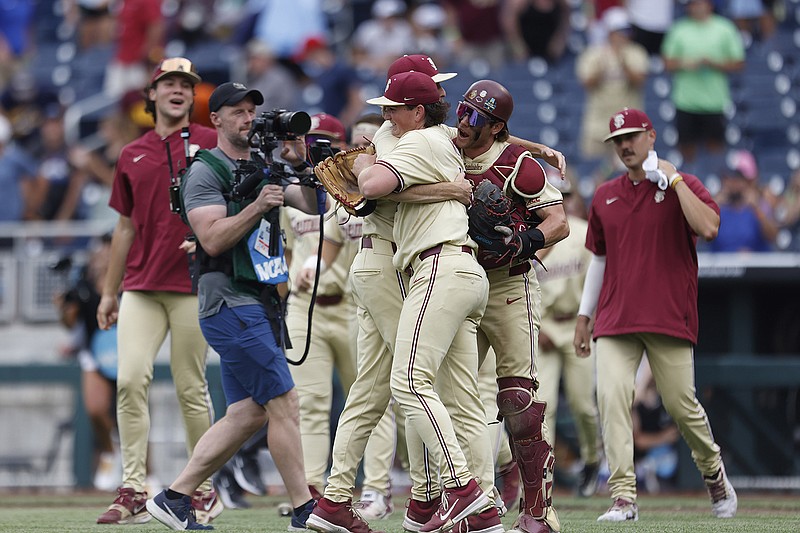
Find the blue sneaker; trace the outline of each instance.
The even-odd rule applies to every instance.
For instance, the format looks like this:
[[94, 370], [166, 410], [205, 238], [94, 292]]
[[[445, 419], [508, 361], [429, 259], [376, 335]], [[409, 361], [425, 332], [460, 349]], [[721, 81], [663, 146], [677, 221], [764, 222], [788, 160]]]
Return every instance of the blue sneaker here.
[[170, 500], [166, 498], [166, 491], [162, 491], [151, 500], [147, 500], [146, 505], [147, 509], [153, 517], [171, 529], [180, 531], [187, 530], [214, 530], [213, 526], [199, 524], [196, 519], [191, 497], [185, 496], [178, 500]]
[[316, 504], [316, 501], [312, 499], [304, 506], [302, 511], [297, 515], [293, 509], [291, 516], [291, 521], [287, 531], [306, 531], [307, 529], [306, 523]]

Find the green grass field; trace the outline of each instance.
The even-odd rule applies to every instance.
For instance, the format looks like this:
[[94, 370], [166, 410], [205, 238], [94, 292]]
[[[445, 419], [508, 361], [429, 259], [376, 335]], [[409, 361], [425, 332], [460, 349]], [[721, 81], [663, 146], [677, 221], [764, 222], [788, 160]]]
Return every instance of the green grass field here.
[[[800, 533], [800, 498], [796, 495], [752, 494], [740, 494], [738, 517], [725, 520], [715, 519], [710, 513], [710, 504], [705, 493], [684, 495], [644, 496], [639, 498], [640, 518], [637, 523], [608, 524], [596, 522], [596, 517], [610, 505], [609, 498], [598, 496], [591, 499], [579, 499], [566, 495], [555, 495], [563, 533], [622, 532], [652, 533], [705, 532], [734, 533], [745, 532]], [[38, 532], [81, 533], [86, 532], [169, 531], [157, 521], [138, 526], [105, 526], [95, 524], [95, 519], [109, 503], [108, 494], [88, 493], [63, 495], [50, 493], [21, 493], [3, 492], [0, 496], [0, 531], [20, 533]], [[246, 510], [226, 510], [214, 523], [216, 531], [235, 533], [261, 533], [286, 531], [289, 519], [278, 516], [277, 505], [284, 499], [280, 497], [249, 497], [254, 508]], [[392, 533], [401, 533], [404, 499], [398, 497], [395, 501], [396, 511], [388, 519], [372, 524], [373, 528]], [[508, 529], [514, 519], [511, 515], [503, 520]]]

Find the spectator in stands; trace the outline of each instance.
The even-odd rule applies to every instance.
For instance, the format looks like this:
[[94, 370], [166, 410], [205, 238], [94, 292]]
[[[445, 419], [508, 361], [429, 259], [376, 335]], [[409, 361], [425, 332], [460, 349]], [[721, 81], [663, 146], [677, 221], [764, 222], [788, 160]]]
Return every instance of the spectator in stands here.
[[776, 22], [774, 10], [776, 4], [775, 0], [728, 0], [725, 14], [732, 20], [742, 33], [745, 39], [749, 40], [755, 37], [760, 40], [767, 40], [773, 35], [776, 29]]
[[116, 220], [116, 213], [108, 206], [113, 182], [114, 168], [122, 148], [141, 134], [141, 130], [124, 109], [120, 106], [101, 119], [98, 132], [103, 144], [96, 149], [92, 150], [81, 144], [71, 147], [69, 154], [69, 162], [77, 170], [73, 180], [80, 189], [85, 218], [92, 220]]
[[[800, 170], [796, 170], [792, 175], [788, 183], [784, 192], [779, 199], [776, 209], [777, 217], [782, 227], [788, 231], [791, 238], [788, 244], [788, 250], [796, 252], [800, 252]], [[2, 167], [0, 167], [0, 172], [2, 171]]]
[[744, 64], [744, 48], [738, 31], [731, 21], [714, 13], [711, 0], [689, 0], [687, 6], [688, 16], [679, 19], [670, 29], [664, 40], [662, 51], [666, 70], [673, 73], [672, 88], [672, 100], [676, 108], [675, 122], [678, 133], [678, 145], [685, 162], [694, 162], [698, 148], [702, 147], [713, 153], [721, 153], [725, 145], [725, 107], [732, 105], [728, 77], [729, 73], [741, 70]]
[[151, 66], [157, 64], [162, 59], [166, 27], [161, 8], [162, 0], [122, 0], [116, 19], [118, 30], [115, 58], [107, 65], [104, 86], [105, 95], [118, 98], [129, 90], [142, 90], [147, 84]]
[[645, 48], [650, 56], [660, 56], [663, 40], [674, 20], [674, 0], [627, 0], [626, 5], [631, 24], [631, 39]]
[[[33, 218], [34, 210], [32, 198], [33, 186], [37, 170], [33, 158], [14, 140], [11, 122], [0, 112], [0, 192], [0, 222], [14, 222], [26, 219]], [[0, 244], [4, 247], [10, 245], [10, 241], [1, 240]]]
[[65, 8], [65, 19], [76, 31], [78, 48], [82, 51], [114, 42], [114, 21], [110, 9], [110, 0], [64, 0]]
[[514, 58], [518, 60], [525, 60], [531, 57], [538, 57], [543, 58], [550, 62], [556, 62], [562, 57], [566, 49], [567, 39], [570, 29], [570, 17], [571, 9], [567, 0], [507, 0], [501, 6], [501, 21], [507, 38], [511, 47]]
[[327, 21], [321, 0], [248, 0], [245, 9], [249, 9], [252, 14], [253, 25], [252, 30], [245, 42], [252, 37], [266, 44], [278, 58], [283, 59], [291, 58], [303, 52], [305, 44], [309, 39], [326, 39], [327, 31]]
[[665, 409], [650, 368], [648, 358], [643, 358], [636, 380], [636, 387], [632, 412], [632, 419], [635, 469], [637, 479], [647, 492], [652, 493], [661, 492], [663, 485], [672, 483], [676, 472], [678, 459], [677, 443], [680, 438], [679, 430]]
[[353, 35], [353, 63], [368, 69], [376, 76], [382, 79], [391, 63], [399, 56], [414, 52], [415, 41], [412, 27], [405, 18], [406, 12], [406, 4], [401, 0], [378, 0], [373, 4], [371, 12], [372, 18], [361, 23]]
[[450, 40], [444, 35], [444, 28], [446, 16], [442, 7], [434, 3], [426, 3], [420, 5], [413, 10], [410, 17], [413, 33], [413, 43], [410, 49], [418, 53], [428, 55], [438, 64], [447, 64], [451, 62], [453, 52]]
[[720, 208], [720, 229], [716, 240], [711, 243], [709, 249], [714, 252], [737, 252], [741, 251], [762, 252], [771, 250], [777, 236], [778, 228], [761, 195], [757, 174], [748, 172], [741, 164], [731, 168], [725, 168], [722, 173], [722, 188], [716, 200]]
[[31, 32], [35, 7], [35, 2], [11, 1], [5, 1], [0, 4], [1, 17], [0, 15], [0, 91], [2, 90], [16, 69], [21, 59], [30, 48], [29, 36]]
[[608, 118], [617, 110], [627, 106], [641, 109], [644, 104], [644, 95], [643, 86], [647, 75], [649, 63], [646, 50], [640, 45], [629, 40], [630, 25], [626, 11], [621, 7], [613, 7], [605, 11], [602, 22], [607, 35], [603, 42], [587, 47], [578, 57], [576, 65], [576, 74], [586, 91], [586, 105], [581, 127], [580, 144], [580, 155], [586, 159], [604, 158], [610, 161], [616, 159], [612, 144], [600, 142], [607, 130]]
[[36, 218], [43, 220], [70, 220], [79, 217], [79, 206], [81, 198], [81, 181], [74, 168], [69, 162], [69, 152], [65, 138], [63, 110], [59, 104], [51, 103], [46, 107], [40, 131], [41, 141], [41, 150], [37, 153], [38, 159], [36, 194], [37, 211]]
[[491, 68], [495, 69], [504, 65], [506, 61], [506, 47], [504, 34], [500, 21], [501, 0], [442, 0], [442, 4], [447, 13], [449, 32], [458, 36], [453, 45], [454, 60], [460, 65], [467, 65], [473, 61], [486, 61]]
[[304, 49], [300, 57], [303, 70], [310, 80], [311, 86], [307, 92], [319, 92], [319, 99], [312, 102], [306, 102], [311, 109], [338, 117], [345, 126], [349, 126], [360, 113], [364, 106], [360, 93], [360, 84], [358, 75], [353, 67], [337, 56], [324, 39], [312, 38], [305, 43]]
[[292, 74], [282, 65], [278, 62], [276, 57], [267, 44], [253, 38], [246, 46], [247, 64], [246, 85], [261, 92], [264, 98], [263, 110], [281, 109], [294, 110], [298, 107], [299, 86]]

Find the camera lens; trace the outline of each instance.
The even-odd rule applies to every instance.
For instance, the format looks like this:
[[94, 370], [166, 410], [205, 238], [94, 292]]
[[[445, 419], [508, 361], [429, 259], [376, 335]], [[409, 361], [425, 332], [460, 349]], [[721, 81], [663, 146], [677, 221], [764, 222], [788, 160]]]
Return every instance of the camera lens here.
[[279, 114], [275, 120], [276, 124], [275, 131], [279, 132], [283, 132], [296, 135], [303, 135], [307, 133], [311, 126], [311, 119], [308, 113], [301, 111], [297, 111], [295, 112], [284, 112]]

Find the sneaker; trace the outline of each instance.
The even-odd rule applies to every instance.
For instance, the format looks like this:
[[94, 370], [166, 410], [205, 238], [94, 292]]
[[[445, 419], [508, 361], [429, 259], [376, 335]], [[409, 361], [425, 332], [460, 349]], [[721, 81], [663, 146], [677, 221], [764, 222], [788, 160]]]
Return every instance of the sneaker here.
[[162, 491], [153, 499], [146, 501], [147, 509], [153, 517], [171, 529], [176, 530], [214, 530], [213, 526], [200, 524], [196, 521], [195, 510], [192, 505], [192, 498], [188, 496], [184, 496], [176, 500], [170, 500], [166, 498], [166, 492]]
[[[225, 508], [230, 509], [246, 509], [252, 506], [244, 497], [244, 492], [235, 481], [232, 473], [226, 465], [212, 477], [212, 481], [214, 489]], [[284, 516], [289, 516], [290, 512]]]
[[245, 454], [237, 453], [230, 462], [234, 477], [239, 486], [246, 491], [261, 496], [266, 494], [266, 488], [261, 477], [261, 471], [256, 454]]
[[315, 500], [311, 499], [305, 505], [300, 513], [296, 514], [293, 508], [291, 515], [291, 520], [287, 531], [305, 531], [308, 529], [306, 525], [307, 521], [313, 510], [316, 504]]
[[196, 521], [201, 524], [208, 524], [223, 512], [224, 506], [213, 489], [208, 491], [195, 491], [192, 497], [192, 506], [195, 511]]
[[501, 498], [506, 508], [519, 511], [520, 497], [521, 493], [520, 476], [518, 464], [514, 460], [498, 470], [498, 476], [502, 481], [502, 485]]
[[366, 521], [386, 519], [393, 511], [393, 505], [391, 500], [391, 496], [386, 496], [374, 490], [364, 490], [359, 501], [354, 504], [354, 507]]
[[341, 502], [334, 502], [324, 497], [317, 502], [317, 503], [307, 520], [306, 525], [307, 528], [323, 533], [383, 533], [381, 532], [374, 532], [370, 529], [368, 524], [353, 507], [351, 501]]
[[431, 519], [420, 529], [420, 533], [443, 532], [452, 528], [454, 524], [470, 515], [479, 513], [483, 509], [490, 504], [490, 500], [473, 478], [467, 485], [457, 488], [444, 488], [439, 507]]
[[99, 455], [98, 461], [93, 480], [94, 488], [101, 491], [113, 491], [121, 484], [121, 471], [119, 467], [118, 455], [113, 452], [104, 452]]
[[638, 521], [638, 508], [637, 504], [621, 498], [614, 499], [613, 505], [602, 515], [596, 521], [604, 521], [619, 522], [631, 520], [632, 521]]
[[731, 518], [735, 516], [738, 506], [738, 501], [736, 493], [733, 487], [729, 481], [725, 472], [724, 467], [721, 467], [714, 476], [704, 476], [706, 487], [712, 503], [712, 512], [716, 518]]
[[403, 522], [403, 526], [404, 530], [414, 533], [418, 533], [423, 526], [431, 519], [438, 509], [441, 501], [441, 497], [437, 497], [429, 501], [424, 501], [409, 499], [407, 504]]
[[152, 518], [145, 506], [147, 499], [147, 492], [136, 492], [135, 489], [126, 487], [117, 488], [118, 496], [105, 512], [97, 519], [97, 524], [141, 524], [149, 522]]
[[599, 463], [593, 464], [585, 464], [578, 477], [577, 494], [581, 497], [588, 498], [594, 496], [598, 490], [599, 472]]
[[501, 522], [497, 507], [494, 506], [478, 514], [472, 515], [456, 523], [453, 529], [453, 533], [505, 533], [505, 529]]

